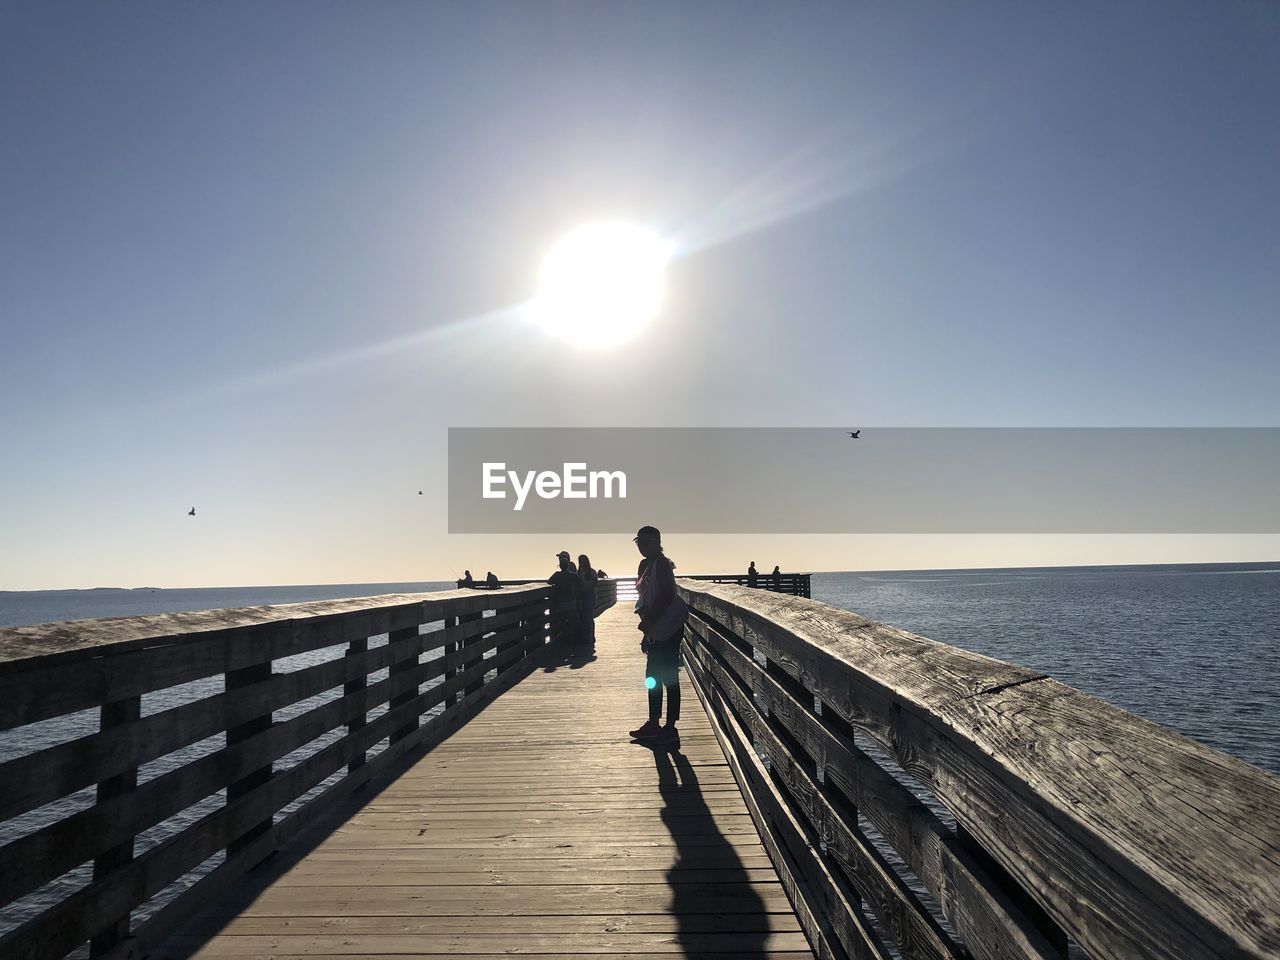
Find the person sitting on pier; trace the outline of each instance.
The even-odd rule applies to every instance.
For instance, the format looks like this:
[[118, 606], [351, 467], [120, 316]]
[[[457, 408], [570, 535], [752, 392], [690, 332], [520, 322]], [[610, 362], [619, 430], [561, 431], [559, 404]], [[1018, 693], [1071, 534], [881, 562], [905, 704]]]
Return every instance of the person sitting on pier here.
[[[646, 685], [648, 689], [649, 719], [639, 728], [630, 732], [631, 738], [656, 746], [679, 746], [677, 725], [681, 702], [679, 678], [680, 646], [688, 607], [676, 590], [673, 562], [664, 555], [659, 530], [649, 525], [640, 529], [634, 540], [644, 558], [638, 566], [636, 586], [638, 597], [636, 610], [640, 617], [639, 628], [643, 633], [641, 651], [646, 654]], [[664, 687], [667, 695], [667, 721], [665, 726], [660, 724]]]
[[580, 580], [578, 644], [585, 650], [594, 652], [595, 642], [595, 614], [598, 574], [592, 567], [588, 556], [584, 554], [578, 557], [578, 575]]
[[471, 572], [468, 570], [464, 570], [464, 578], [458, 581], [458, 587], [470, 589], [475, 586]]
[[489, 589], [499, 589], [501, 586], [500, 582], [496, 575], [491, 571], [488, 571], [486, 577], [486, 587]]
[[754, 561], [751, 561], [747, 571], [747, 587], [758, 587], [758, 572], [756, 567]]
[[568, 551], [562, 551], [557, 556], [560, 568], [547, 579], [552, 588], [552, 640], [570, 644], [577, 634], [580, 582], [572, 564]]
[[780, 591], [782, 583], [781, 578], [781, 574], [779, 566], [776, 564], [771, 574], [772, 585], [773, 591]]
[[598, 580], [608, 579], [609, 575], [602, 569], [598, 569], [596, 572]]

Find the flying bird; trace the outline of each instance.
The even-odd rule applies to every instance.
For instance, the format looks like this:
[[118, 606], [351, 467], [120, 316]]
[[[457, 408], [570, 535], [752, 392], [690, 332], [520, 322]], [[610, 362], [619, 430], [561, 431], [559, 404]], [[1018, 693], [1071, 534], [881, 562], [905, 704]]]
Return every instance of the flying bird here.
[[850, 438], [854, 439], [858, 439], [860, 434], [860, 429], [855, 431], [849, 431]]
[[188, 516], [194, 516], [196, 515], [196, 511], [194, 506], [188, 511]]
[[423, 495], [423, 491], [421, 489], [419, 492], [418, 490], [418, 495]]

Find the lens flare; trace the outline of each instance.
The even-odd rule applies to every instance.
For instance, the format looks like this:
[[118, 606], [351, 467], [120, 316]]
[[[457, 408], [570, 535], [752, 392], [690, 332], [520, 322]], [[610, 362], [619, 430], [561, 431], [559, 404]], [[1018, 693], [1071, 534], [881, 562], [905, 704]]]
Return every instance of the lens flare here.
[[655, 688], [657, 684], [656, 678], [651, 676], [645, 677], [645, 684], [647, 688], [651, 690]]

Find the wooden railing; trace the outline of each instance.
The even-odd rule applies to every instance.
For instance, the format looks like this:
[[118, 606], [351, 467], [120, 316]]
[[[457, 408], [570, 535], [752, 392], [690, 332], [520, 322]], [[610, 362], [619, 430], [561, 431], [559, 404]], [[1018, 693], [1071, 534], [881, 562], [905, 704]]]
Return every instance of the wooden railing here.
[[[606, 578], [597, 581], [595, 615], [598, 616], [605, 610], [617, 603], [619, 598], [619, 582], [611, 578]], [[548, 585], [546, 579], [539, 579], [527, 578], [502, 581], [504, 588], [523, 586]], [[490, 589], [482, 583], [477, 583], [471, 590], [485, 590]]]
[[760, 573], [753, 584], [748, 574], [733, 574], [688, 575], [686, 579], [718, 583], [724, 583], [757, 588], [806, 598], [811, 596], [811, 573], [780, 573], [776, 577], [771, 574]]
[[[61, 957], [89, 941], [93, 955], [138, 956], [320, 814], [411, 750], [426, 748], [525, 673], [548, 635], [549, 591], [542, 585], [490, 591], [462, 591], [61, 623], [0, 630], [0, 728], [9, 743], [45, 744], [0, 762], [0, 822], [28, 821], [0, 850], [0, 908], [38, 892], [22, 923], [0, 936], [0, 955], [7, 959]], [[131, 932], [132, 912], [165, 901]], [[601, 587], [599, 609], [612, 605], [617, 588]], [[84, 710], [96, 713], [93, 732], [83, 730]], [[77, 871], [84, 885], [58, 897], [49, 891], [74, 887]], [[143, 849], [134, 841], [148, 833], [151, 845]], [[163, 772], [139, 778], [147, 764]]]
[[[786, 573], [774, 578], [768, 574], [759, 575], [754, 586], [757, 588], [806, 598], [811, 596], [811, 573]], [[687, 575], [683, 578], [707, 582], [735, 584], [741, 586], [752, 586], [747, 575], [743, 574], [719, 574]], [[635, 577], [628, 576], [601, 581], [615, 583], [615, 600], [635, 601], [636, 597]], [[504, 580], [504, 585], [523, 585], [545, 582], [535, 579]], [[487, 589], [482, 582], [477, 582], [472, 589]]]
[[808, 600], [682, 579], [679, 588], [692, 608], [685, 639], [686, 664], [804, 926], [820, 957], [929, 958], [1059, 958], [1085, 951], [1091, 958], [1274, 958], [1280, 955], [1280, 779], [1032, 671], [921, 638]]

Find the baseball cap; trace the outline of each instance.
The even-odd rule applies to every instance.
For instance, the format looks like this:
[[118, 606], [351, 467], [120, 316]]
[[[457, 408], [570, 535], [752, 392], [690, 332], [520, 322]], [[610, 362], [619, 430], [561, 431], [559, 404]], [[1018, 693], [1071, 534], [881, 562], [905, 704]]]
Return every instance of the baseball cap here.
[[650, 526], [643, 526], [638, 531], [633, 540], [637, 541], [641, 539], [652, 539], [660, 541], [661, 537], [660, 531], [656, 527]]
[[557, 555], [556, 554], [557, 558], [561, 558], [570, 559], [571, 557], [568, 551], [561, 550]]

